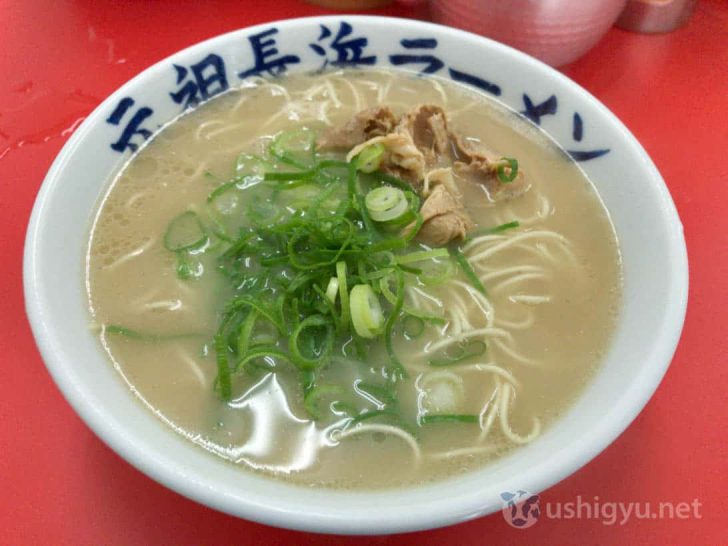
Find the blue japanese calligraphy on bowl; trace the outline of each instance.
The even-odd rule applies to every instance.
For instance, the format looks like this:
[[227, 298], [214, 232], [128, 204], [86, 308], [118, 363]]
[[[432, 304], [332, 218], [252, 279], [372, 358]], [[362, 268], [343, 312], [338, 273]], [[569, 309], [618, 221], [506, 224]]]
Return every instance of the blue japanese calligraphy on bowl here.
[[[280, 21], [232, 32], [188, 48], [147, 69], [108, 98], [85, 120], [56, 159], [39, 193], [27, 232], [24, 275], [27, 314], [46, 365], [65, 397], [95, 433], [135, 467], [179, 493], [230, 514], [278, 526], [322, 532], [374, 534], [415, 530], [453, 524], [502, 509], [502, 491], [542, 491], [580, 468], [616, 438], [637, 415], [657, 387], [670, 362], [681, 331], [687, 299], [688, 268], [682, 228], [667, 188], [645, 151], [613, 114], [575, 83], [535, 59], [493, 41], [458, 30], [417, 21], [375, 17], [337, 16]], [[493, 96], [547, 131], [589, 175], [610, 212], [619, 239], [624, 268], [624, 301], [612, 347], [595, 379], [569, 412], [531, 444], [479, 470], [436, 483], [391, 490], [349, 491], [304, 488], [247, 472], [206, 453], [166, 427], [136, 401], [112, 369], [88, 327], [88, 314], [83, 279], [83, 261], [92, 215], [110, 180], [142, 143], [186, 108], [192, 108], [254, 75], [279, 76], [287, 72], [314, 71], [330, 67], [388, 67], [449, 78]]]
[[343, 19], [328, 19], [316, 25], [302, 43], [300, 35], [284, 31], [290, 22], [267, 25], [231, 43], [230, 35], [214, 40], [221, 43], [216, 46], [207, 45], [196, 55], [186, 55], [184, 62], [168, 61], [168, 92], [149, 96], [124, 96], [119, 98], [105, 122], [117, 128], [111, 147], [116, 152], [133, 151], [169, 118], [169, 113], [176, 105], [184, 108], [193, 107], [227, 90], [249, 76], [277, 77], [289, 71], [309, 71], [330, 68], [389, 66], [424, 74], [435, 74], [471, 86], [501, 99], [536, 124], [550, 126], [564, 119], [571, 125], [570, 139], [561, 143], [577, 162], [594, 159], [609, 153], [610, 148], [595, 135], [585, 134], [583, 117], [570, 103], [560, 104], [558, 96], [549, 88], [517, 85], [506, 66], [488, 62], [472, 63], [467, 52], [453, 47], [455, 41], [442, 37], [442, 27], [423, 27], [383, 40], [357, 16]]

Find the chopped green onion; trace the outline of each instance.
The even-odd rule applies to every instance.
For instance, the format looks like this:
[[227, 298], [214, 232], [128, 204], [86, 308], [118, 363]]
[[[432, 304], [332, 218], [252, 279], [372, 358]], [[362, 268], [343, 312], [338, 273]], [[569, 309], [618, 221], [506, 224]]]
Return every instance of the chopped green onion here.
[[364, 148], [354, 159], [354, 163], [357, 170], [366, 173], [372, 173], [378, 169], [383, 159], [385, 150], [385, 146], [380, 143], [375, 143]]
[[407, 372], [395, 353], [392, 341], [392, 335], [395, 321], [398, 319], [404, 304], [404, 274], [400, 269], [396, 269], [395, 273], [397, 284], [396, 300], [392, 305], [392, 309], [386, 320], [384, 334], [385, 347], [398, 377], [407, 377]]
[[313, 302], [319, 312], [331, 318], [334, 329], [337, 333], [342, 333], [344, 329], [339, 316], [336, 311], [335, 305], [327, 298], [325, 291], [320, 288], [317, 284], [313, 284], [313, 289], [319, 297], [317, 302]]
[[272, 365], [264, 366], [253, 364], [253, 361], [261, 358], [267, 361], [271, 359], [277, 359], [286, 361], [290, 361], [291, 357], [282, 351], [270, 346], [260, 346], [249, 351], [241, 358], [236, 362], [235, 371], [238, 371], [248, 364], [252, 364], [258, 367], [262, 367], [267, 370], [273, 369], [275, 366]]
[[414, 252], [396, 257], [396, 263], [401, 264], [406, 264], [436, 258], [449, 257], [449, 251], [445, 248], [439, 248], [431, 250]]
[[315, 387], [316, 379], [316, 374], [314, 370], [301, 370], [300, 375], [303, 388], [304, 396], [312, 389]]
[[485, 342], [478, 340], [473, 340], [466, 343], [461, 343], [457, 345], [457, 351], [455, 354], [445, 355], [445, 358], [433, 359], [429, 360], [429, 366], [442, 367], [453, 365], [473, 357], [482, 355], [485, 351], [487, 347]]
[[374, 189], [368, 192], [365, 199], [365, 205], [372, 219], [377, 222], [387, 222], [396, 220], [408, 211], [408, 201], [403, 191], [397, 188], [387, 186], [383, 186]]
[[479, 228], [474, 230], [469, 233], [465, 239], [465, 242], [468, 242], [475, 238], [479, 236], [496, 234], [512, 229], [518, 228], [520, 225], [520, 221], [512, 221], [507, 223], [501, 224], [497, 226], [488, 228]]
[[155, 342], [196, 337], [203, 337], [203, 334], [192, 333], [174, 334], [152, 334], [141, 332], [127, 328], [123, 326], [110, 324], [102, 326], [102, 330], [104, 334], [109, 334], [118, 335], [132, 339], [143, 341]]
[[336, 298], [339, 290], [339, 281], [337, 277], [330, 277], [328, 285], [326, 291], [326, 296], [329, 301], [333, 304], [336, 302]]
[[283, 323], [283, 317], [268, 305], [257, 299], [251, 296], [244, 295], [236, 296], [236, 297], [227, 304], [226, 311], [228, 312], [247, 307], [251, 307], [270, 321], [277, 329], [281, 335], [284, 334], [285, 330]]
[[302, 369], [317, 369], [327, 362], [333, 348], [334, 336], [334, 328], [331, 320], [322, 315], [310, 315], [295, 326], [289, 339], [289, 350], [291, 359], [295, 365]]
[[[500, 163], [498, 164], [496, 172], [499, 180], [503, 183], [509, 183], [514, 181], [518, 174], [518, 162], [515, 158], [502, 157]], [[507, 164], [503, 164], [504, 160]]]
[[392, 250], [405, 248], [407, 244], [404, 240], [400, 238], [394, 239], [388, 239], [376, 242], [367, 246], [367, 252], [379, 252], [385, 250]]
[[489, 229], [488, 232], [492, 234], [499, 233], [507, 230], [516, 228], [520, 226], [520, 221], [513, 221], [511, 222], [505, 223]]
[[321, 161], [314, 167], [318, 178], [322, 179], [322, 182], [326, 183], [331, 182], [341, 183], [342, 180], [346, 181], [352, 172], [356, 176], [356, 171], [353, 165], [344, 161], [330, 159], [326, 159]]
[[425, 323], [422, 318], [410, 315], [407, 315], [403, 322], [403, 333], [405, 337], [409, 340], [415, 339], [419, 337], [424, 331], [425, 327]]
[[[325, 267], [335, 264], [346, 250], [354, 237], [355, 231], [355, 227], [351, 221], [345, 218], [337, 218], [337, 226], [345, 225], [345, 231], [338, 234], [344, 237], [338, 241], [337, 249], [333, 255], [319, 250], [318, 253], [310, 252], [306, 253], [309, 257], [322, 258], [309, 261], [302, 259], [299, 244], [310, 243], [311, 234], [303, 231], [294, 234], [290, 237], [286, 246], [289, 261], [292, 266], [296, 268], [308, 271], [312, 269]], [[335, 229], [331, 229], [328, 234], [336, 237]], [[325, 260], [325, 256], [332, 256]]]
[[217, 187], [211, 192], [208, 194], [207, 201], [209, 204], [215, 200], [230, 189], [235, 188], [237, 181], [233, 180], [234, 181], [227, 182]]
[[387, 267], [382, 268], [371, 272], [367, 274], [366, 279], [369, 281], [378, 280], [384, 277], [388, 277], [392, 275], [395, 269]]
[[255, 196], [248, 205], [247, 210], [248, 217], [256, 224], [271, 224], [277, 221], [282, 215], [283, 211], [272, 202], [261, 199], [257, 196]]
[[384, 227], [389, 228], [392, 230], [412, 223], [416, 219], [420, 204], [420, 199], [413, 191], [405, 191], [404, 194], [407, 201], [407, 209], [403, 214], [396, 218], [382, 223]]
[[424, 218], [421, 213], [417, 212], [416, 217], [414, 223], [411, 228], [408, 226], [407, 232], [402, 239], [404, 243], [408, 243], [414, 239], [419, 232], [421, 228], [424, 223]]
[[304, 406], [312, 419], [317, 420], [321, 418], [321, 411], [319, 408], [319, 401], [325, 396], [329, 395], [341, 396], [343, 389], [337, 385], [319, 385], [311, 388], [304, 396]]
[[173, 219], [170, 223], [164, 236], [164, 245], [166, 249], [173, 252], [196, 249], [204, 245], [208, 240], [204, 227], [198, 215], [193, 211], [186, 211]]
[[270, 154], [281, 162], [303, 169], [308, 169], [314, 160], [315, 146], [315, 134], [311, 131], [307, 129], [300, 129], [296, 130], [283, 132], [277, 135], [269, 147]]
[[450, 423], [454, 422], [465, 423], [479, 423], [480, 419], [478, 415], [468, 414], [429, 414], [420, 417], [419, 422], [421, 425], [437, 423]]
[[237, 355], [247, 355], [250, 345], [250, 340], [255, 323], [258, 317], [258, 313], [255, 309], [251, 309], [240, 328], [240, 331], [238, 335], [237, 348]]
[[352, 323], [357, 334], [362, 337], [370, 339], [375, 337], [380, 334], [384, 323], [384, 318], [379, 300], [369, 284], [360, 284], [352, 287], [349, 295], [350, 301], [350, 311]]
[[214, 337], [214, 345], [216, 353], [217, 372], [217, 384], [220, 394], [220, 398], [224, 401], [230, 401], [232, 397], [232, 391], [231, 374], [228, 362], [228, 346], [223, 336], [219, 334]]
[[341, 323], [345, 326], [348, 324], [350, 316], [349, 303], [349, 296], [347, 284], [347, 269], [346, 262], [341, 261], [336, 263], [336, 268], [341, 305]]
[[435, 285], [440, 284], [448, 280], [454, 275], [456, 266], [452, 259], [448, 259], [446, 260], [433, 260], [421, 266], [422, 272], [417, 275], [419, 281], [426, 285]]
[[[234, 178], [221, 182], [210, 194], [201, 220], [188, 213], [186, 221], [199, 219], [201, 237], [183, 241], [178, 256], [181, 272], [190, 277], [203, 272], [199, 253], [216, 251], [218, 271], [227, 278], [232, 295], [225, 305], [215, 337], [218, 369], [215, 389], [223, 400], [235, 395], [231, 374], [262, 370], [289, 374], [288, 364], [300, 371], [305, 408], [313, 418], [326, 419], [347, 414], [353, 418], [345, 426], [374, 417], [386, 418], [405, 428], [407, 424], [399, 413], [396, 384], [407, 374], [394, 349], [394, 335], [411, 340], [423, 334], [427, 323], [445, 323], [444, 317], [427, 316], [404, 304], [406, 282], [440, 282], [452, 276], [459, 262], [447, 249], [410, 245], [423, 223], [420, 199], [409, 183], [376, 171], [387, 152], [382, 145], [366, 146], [353, 162], [343, 162], [315, 150], [314, 132], [305, 129], [277, 134], [264, 156], [240, 155]], [[368, 339], [382, 344], [390, 360], [380, 369], [387, 385], [361, 384], [359, 395], [383, 411], [371, 412], [361, 407], [361, 398], [348, 398], [350, 388], [319, 383], [333, 369], [334, 343], [343, 343], [342, 353], [365, 361], [373, 346]], [[476, 346], [462, 346], [448, 354], [436, 354], [432, 365], [446, 365], [475, 354]], [[242, 193], [255, 182], [252, 192]], [[212, 270], [205, 261], [205, 274]]]
[[[411, 308], [407, 306], [402, 301], [401, 310], [407, 315], [425, 321], [437, 324], [445, 324], [446, 320], [444, 318], [436, 316], [424, 314], [417, 310]], [[379, 287], [382, 294], [388, 302], [394, 306], [397, 305], [398, 298], [396, 294], [392, 292], [389, 286], [389, 276], [380, 279]]]
[[356, 193], [355, 196], [356, 207], [361, 217], [362, 222], [369, 236], [373, 239], [379, 239], [379, 234], [375, 227], [374, 228], [373, 220], [370, 215], [365, 203], [365, 198], [360, 193]]
[[421, 269], [402, 264], [398, 266], [400, 270], [406, 273], [409, 273], [414, 275], [418, 275], [422, 273]]
[[362, 381], [357, 381], [355, 384], [355, 389], [369, 398], [373, 398], [379, 405], [392, 404], [396, 404], [397, 401], [396, 394], [391, 383], [384, 386], [377, 385]]
[[176, 272], [179, 279], [186, 280], [195, 277], [201, 276], [203, 272], [202, 264], [192, 262], [187, 251], [177, 251], [177, 261]]
[[487, 296], [486, 290], [482, 283], [473, 270], [467, 259], [460, 250], [457, 249], [453, 251], [453, 255], [457, 263], [459, 264], [465, 275], [476, 290]]
[[[310, 170], [291, 172], [266, 172], [264, 175], [264, 181], [276, 181], [283, 182], [309, 180], [316, 173], [315, 169]], [[298, 187], [291, 184], [286, 185], [281, 185], [282, 188], [289, 188]]]
[[358, 174], [355, 167], [352, 163], [348, 163], [348, 170], [346, 180], [347, 195], [350, 206], [355, 208], [358, 203], [357, 196]]
[[[322, 191], [307, 205], [308, 209], [307, 213], [312, 216], [318, 215], [320, 208], [326, 204], [329, 211], [327, 212], [333, 212], [340, 201], [332, 196], [340, 189], [337, 184], [330, 184], [327, 188]], [[339, 225], [337, 226], [343, 225], [340, 223], [338, 224], [334, 224], [334, 226]], [[338, 215], [340, 218], [344, 215]]]

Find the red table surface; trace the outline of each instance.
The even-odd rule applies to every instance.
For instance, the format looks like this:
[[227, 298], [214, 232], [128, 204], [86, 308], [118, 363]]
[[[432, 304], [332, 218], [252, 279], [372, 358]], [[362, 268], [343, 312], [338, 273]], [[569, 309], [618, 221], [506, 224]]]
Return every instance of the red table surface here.
[[[612, 502], [698, 502], [689, 519], [631, 519], [622, 525], [594, 518], [569, 519], [544, 518], [527, 531], [510, 528], [499, 514], [444, 529], [389, 537], [334, 537], [281, 530], [223, 515], [175, 494], [135, 470], [99, 441], [73, 412], [54, 385], [39, 356], [23, 310], [21, 263], [26, 224], [38, 189], [52, 161], [77, 123], [111, 92], [146, 67], [180, 49], [223, 32], [276, 19], [327, 13], [297, 0], [269, 2], [213, 1], [0, 1], [0, 229], [5, 266], [0, 269], [0, 344], [4, 360], [0, 375], [0, 544], [338, 544], [480, 544], [520, 542], [554, 544], [728, 544], [728, 492], [726, 396], [728, 389], [728, 120], [728, 1], [701, 0], [689, 26], [667, 35], [639, 35], [614, 28], [596, 48], [563, 71], [605, 103], [637, 136], [664, 175], [684, 224], [690, 259], [690, 301], [683, 336], [666, 377], [644, 411], [621, 437], [586, 467], [541, 495], [542, 503], [587, 501]], [[424, 9], [392, 7], [376, 13], [425, 18]]]

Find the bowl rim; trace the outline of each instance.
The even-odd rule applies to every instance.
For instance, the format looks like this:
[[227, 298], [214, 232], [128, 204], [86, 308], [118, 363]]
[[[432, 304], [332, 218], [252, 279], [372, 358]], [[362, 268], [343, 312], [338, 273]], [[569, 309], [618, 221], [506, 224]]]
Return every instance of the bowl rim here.
[[278, 509], [274, 506], [225, 498], [192, 477], [184, 475], [148, 457], [144, 446], [115, 427], [111, 413], [104, 408], [93, 407], [84, 393], [84, 387], [68, 374], [69, 365], [57, 356], [48, 334], [52, 326], [46, 319], [40, 295], [41, 277], [35, 251], [50, 190], [90, 129], [101, 121], [102, 111], [121, 97], [130, 86], [149, 78], [168, 66], [170, 59], [178, 55], [190, 55], [213, 47], [243, 33], [248, 34], [275, 26], [279, 29], [330, 22], [373, 22], [399, 29], [436, 30], [460, 40], [476, 40], [497, 53], [515, 57], [523, 64], [535, 66], [539, 71], [547, 71], [550, 77], [568, 86], [620, 132], [625, 144], [638, 152], [662, 199], [659, 205], [665, 221], [671, 228], [667, 237], [670, 254], [673, 293], [650, 355], [651, 364], [634, 377], [624, 397], [629, 403], [614, 411], [613, 419], [574, 442], [566, 453], [534, 466], [520, 483], [531, 492], [537, 493], [557, 483], [589, 462], [619, 436], [639, 414], [655, 391], [668, 368], [680, 338], [686, 312], [689, 280], [686, 244], [680, 219], [668, 189], [656, 167], [642, 146], [617, 117], [591, 94], [571, 79], [533, 57], [505, 45], [472, 33], [424, 21], [382, 16], [340, 14], [336, 15], [295, 18], [268, 22], [239, 29], [216, 36], [175, 52], [138, 73], [101, 102], [72, 135], [53, 162], [38, 192], [30, 218], [24, 248], [23, 279], [26, 311], [35, 340], [47, 368], [68, 403], [96, 435], [131, 465], [161, 484], [191, 499], [231, 515], [266, 524], [304, 531], [347, 534], [379, 534], [420, 530], [444, 526], [468, 520], [492, 512], [473, 505], [461, 506], [448, 512], [412, 514], [406, 518], [393, 514], [377, 518], [359, 513], [355, 520], [314, 511], [297, 513]]

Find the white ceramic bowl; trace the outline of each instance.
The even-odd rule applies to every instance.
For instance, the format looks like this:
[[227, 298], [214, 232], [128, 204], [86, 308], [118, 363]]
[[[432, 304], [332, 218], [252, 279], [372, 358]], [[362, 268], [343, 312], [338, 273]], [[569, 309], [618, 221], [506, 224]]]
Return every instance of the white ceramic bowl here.
[[[466, 32], [415, 21], [373, 17], [334, 16], [292, 20], [258, 26], [217, 37], [176, 54], [144, 71], [103, 102], [80, 126], [54, 162], [39, 192], [27, 233], [24, 268], [27, 314], [46, 365], [66, 398], [97, 435], [134, 466], [179, 493], [227, 513], [276, 526], [322, 532], [375, 534], [431, 528], [467, 520], [501, 509], [500, 492], [522, 489], [539, 493], [580, 468], [613, 441], [637, 415], [657, 387], [671, 360], [683, 323], [687, 295], [688, 271], [682, 228], [670, 195], [648, 155], [618, 119], [583, 89], [549, 67], [510, 48]], [[268, 53], [258, 63], [286, 59], [290, 71], [316, 69], [327, 61], [373, 57], [379, 67], [402, 59], [391, 55], [434, 54], [442, 65], [436, 73], [485, 87], [514, 109], [526, 112], [578, 159], [612, 214], [624, 260], [624, 302], [614, 340], [597, 375], [572, 409], [533, 443], [480, 470], [426, 486], [372, 492], [310, 489], [255, 475], [211, 455], [173, 432], [138, 402], [118, 376], [89, 329], [84, 283], [84, 255], [92, 215], [107, 184], [132, 153], [113, 150], [129, 120], [149, 113], [139, 128], [153, 130], [179, 113], [181, 108], [169, 95], [195, 75], [191, 67], [214, 53], [224, 62], [230, 86], [239, 81], [238, 73], [257, 67], [252, 52], [255, 43]], [[339, 44], [357, 38], [362, 50], [337, 52], [330, 44], [339, 35]], [[209, 66], [199, 73], [204, 80], [212, 73]], [[143, 136], [137, 133], [129, 141], [137, 144]], [[399, 66], [417, 71], [426, 65]], [[215, 91], [214, 81], [206, 91]]]

